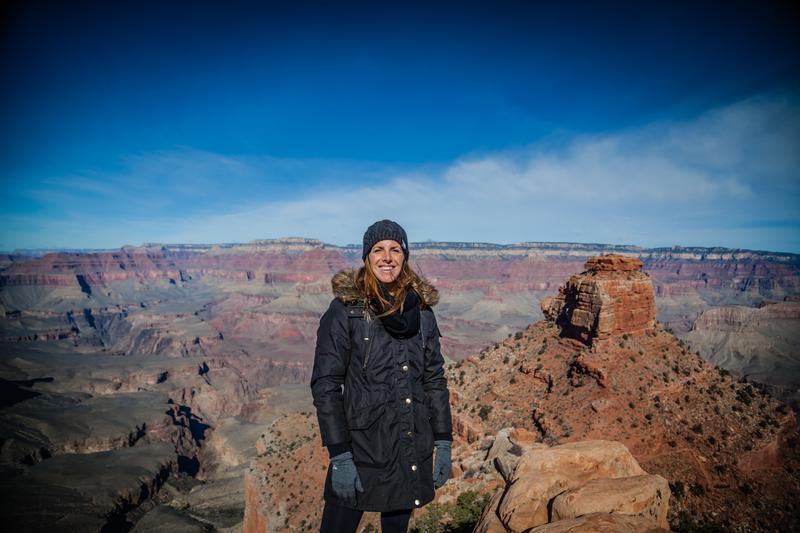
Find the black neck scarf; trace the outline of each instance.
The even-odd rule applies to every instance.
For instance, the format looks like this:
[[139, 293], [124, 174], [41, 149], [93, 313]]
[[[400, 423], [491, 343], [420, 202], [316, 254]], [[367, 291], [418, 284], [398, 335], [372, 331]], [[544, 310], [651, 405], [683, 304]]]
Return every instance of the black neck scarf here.
[[[405, 297], [402, 314], [399, 310], [392, 314], [382, 317], [381, 320], [386, 330], [392, 337], [400, 339], [406, 339], [414, 336], [418, 333], [420, 325], [420, 300], [416, 293], [412, 290], [408, 290]], [[373, 299], [374, 308], [378, 310], [378, 314], [385, 312], [395, 301], [393, 297], [382, 283], [378, 283], [380, 289], [383, 297], [389, 301], [389, 306], [383, 306], [379, 299]]]

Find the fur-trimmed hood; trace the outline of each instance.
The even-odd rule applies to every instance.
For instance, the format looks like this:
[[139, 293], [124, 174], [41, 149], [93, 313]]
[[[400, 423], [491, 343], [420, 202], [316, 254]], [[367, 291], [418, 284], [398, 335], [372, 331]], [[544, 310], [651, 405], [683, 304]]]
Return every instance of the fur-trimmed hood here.
[[[363, 298], [363, 293], [356, 285], [356, 276], [359, 269], [347, 269], [337, 272], [331, 279], [333, 294], [337, 299], [346, 304], [358, 304]], [[437, 289], [429, 282], [424, 278], [418, 275], [419, 283], [419, 289], [422, 308], [432, 307], [438, 303], [439, 299], [439, 294]]]

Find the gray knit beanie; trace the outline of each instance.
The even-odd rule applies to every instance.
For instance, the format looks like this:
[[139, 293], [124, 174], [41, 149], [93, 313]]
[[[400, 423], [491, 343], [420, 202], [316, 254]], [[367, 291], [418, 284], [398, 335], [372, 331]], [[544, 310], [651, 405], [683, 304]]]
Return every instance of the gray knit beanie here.
[[378, 242], [385, 240], [393, 240], [399, 243], [404, 253], [405, 259], [408, 260], [409, 252], [407, 237], [405, 230], [397, 223], [387, 219], [373, 223], [366, 231], [363, 238], [362, 260], [365, 260], [373, 246]]

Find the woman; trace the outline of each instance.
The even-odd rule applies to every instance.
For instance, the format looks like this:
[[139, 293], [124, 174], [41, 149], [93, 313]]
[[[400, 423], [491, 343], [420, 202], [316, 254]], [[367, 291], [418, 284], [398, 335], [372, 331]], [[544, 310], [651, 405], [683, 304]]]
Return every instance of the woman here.
[[409, 251], [406, 233], [401, 226], [391, 220], [381, 220], [368, 228], [363, 238], [362, 258], [365, 264], [358, 270], [338, 272], [332, 279], [334, 299], [320, 320], [311, 384], [322, 440], [331, 458], [324, 490], [325, 505], [322, 518], [321, 532], [354, 532], [364, 511], [380, 511], [383, 532], [405, 532], [412, 510], [431, 501], [435, 492], [450, 476], [452, 435], [449, 396], [439, 341], [440, 333], [431, 307], [438, 302], [438, 291], [416, 274], [408, 263]]

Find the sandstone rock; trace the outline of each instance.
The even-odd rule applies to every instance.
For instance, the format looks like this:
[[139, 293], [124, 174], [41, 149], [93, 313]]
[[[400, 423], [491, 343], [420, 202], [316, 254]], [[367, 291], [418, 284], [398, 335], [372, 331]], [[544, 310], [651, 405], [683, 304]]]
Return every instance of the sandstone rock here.
[[526, 430], [519, 428], [504, 428], [498, 432], [484, 462], [484, 465], [488, 464], [493, 466], [503, 477], [507, 481], [509, 481], [522, 455], [531, 449], [540, 448], [548, 448], [543, 444], [535, 442], [535, 434]]
[[499, 518], [510, 531], [523, 531], [548, 522], [548, 504], [553, 497], [565, 490], [577, 487], [591, 479], [606, 477], [615, 478], [646, 474], [621, 442], [593, 440], [565, 444], [545, 449], [533, 449], [522, 457], [513, 474], [511, 486], [506, 493], [498, 509]]
[[510, 431], [509, 438], [512, 442], [521, 446], [536, 444], [538, 439], [538, 435], [531, 431], [527, 430], [523, 428], [519, 428], [515, 427]]
[[542, 311], [549, 320], [556, 322], [567, 336], [591, 344], [625, 334], [639, 334], [652, 330], [655, 325], [655, 300], [652, 282], [647, 274], [641, 271], [642, 262], [638, 259], [614, 255], [592, 257], [585, 263], [586, 271], [570, 277], [565, 286], [561, 287], [557, 296], [543, 299], [541, 303]]
[[597, 512], [607, 512], [641, 516], [662, 527], [668, 528], [667, 514], [670, 491], [668, 481], [659, 475], [642, 475], [613, 479], [594, 479], [577, 488], [568, 490], [555, 497], [552, 504], [552, 521], [578, 517]]
[[244, 476], [245, 496], [245, 513], [242, 530], [249, 533], [267, 533], [270, 522], [269, 513], [265, 511], [267, 502], [265, 492], [266, 480], [266, 476], [255, 468], [251, 468], [246, 471]]
[[614, 254], [609, 254], [592, 257], [585, 264], [586, 271], [638, 271], [642, 269], [643, 263], [640, 259]]
[[555, 522], [537, 527], [529, 531], [529, 533], [668, 533], [669, 530], [660, 527], [640, 516], [602, 513], [595, 513], [576, 518]]
[[578, 385], [582, 376], [589, 376], [595, 379], [601, 387], [607, 387], [607, 373], [606, 366], [608, 358], [595, 352], [588, 352], [578, 355], [572, 364], [573, 373], [571, 377], [571, 385]]
[[499, 490], [494, 495], [484, 509], [484, 510], [473, 533], [507, 533], [507, 529], [503, 524], [496, 512], [503, 495], [503, 491]]
[[457, 413], [452, 413], [452, 425], [454, 433], [470, 443], [475, 442], [482, 438], [484, 434], [484, 432], [478, 423], [467, 416]]

